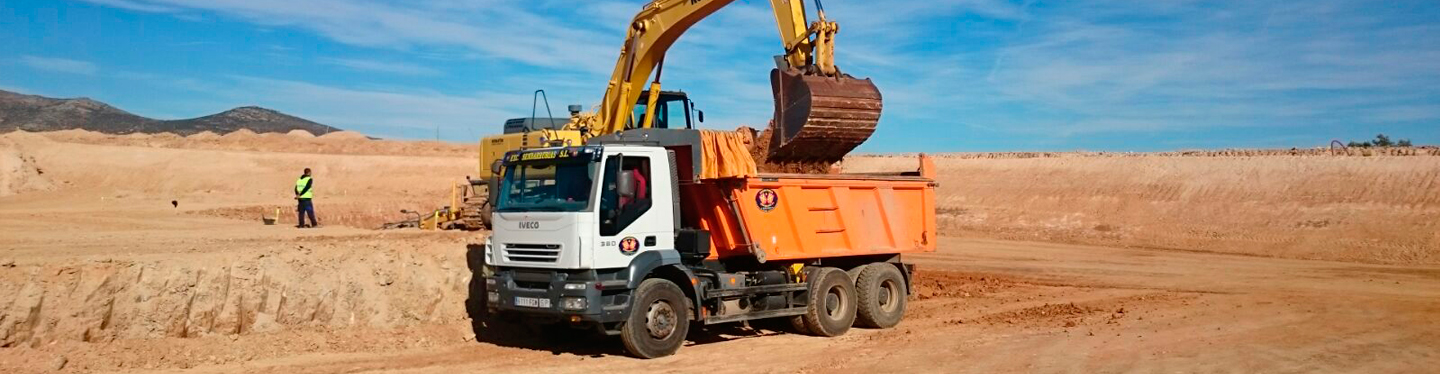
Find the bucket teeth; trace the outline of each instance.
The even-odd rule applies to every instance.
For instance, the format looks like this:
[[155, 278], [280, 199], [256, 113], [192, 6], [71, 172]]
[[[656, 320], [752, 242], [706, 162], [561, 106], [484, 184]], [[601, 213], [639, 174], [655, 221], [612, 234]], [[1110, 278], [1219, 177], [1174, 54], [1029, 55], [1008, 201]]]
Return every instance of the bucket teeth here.
[[837, 162], [870, 137], [878, 123], [882, 107], [882, 97], [877, 87], [868, 79], [861, 79], [804, 75], [795, 70], [784, 71], [772, 70], [771, 79], [776, 108], [768, 159], [778, 162]]

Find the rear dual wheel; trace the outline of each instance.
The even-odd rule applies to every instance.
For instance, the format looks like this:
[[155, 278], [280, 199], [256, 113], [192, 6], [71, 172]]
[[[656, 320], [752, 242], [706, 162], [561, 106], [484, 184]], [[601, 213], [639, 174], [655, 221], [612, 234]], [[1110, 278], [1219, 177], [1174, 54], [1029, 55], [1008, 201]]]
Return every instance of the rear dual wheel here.
[[862, 327], [879, 328], [890, 328], [896, 326], [902, 318], [906, 307], [908, 293], [904, 279], [900, 271], [894, 264], [886, 263], [872, 263], [861, 269], [856, 281], [856, 285], [858, 304], [857, 324]]
[[823, 268], [811, 274], [811, 281], [807, 292], [808, 302], [806, 314], [800, 317], [797, 326], [803, 325], [804, 331], [817, 336], [831, 337], [843, 335], [856, 322], [857, 302], [854, 284], [846, 272], [835, 268]]

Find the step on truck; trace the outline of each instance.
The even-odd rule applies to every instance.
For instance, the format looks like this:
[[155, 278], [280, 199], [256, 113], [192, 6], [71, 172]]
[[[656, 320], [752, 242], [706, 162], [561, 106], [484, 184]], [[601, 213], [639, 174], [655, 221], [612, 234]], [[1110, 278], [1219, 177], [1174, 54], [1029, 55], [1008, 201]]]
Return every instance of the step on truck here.
[[[509, 152], [500, 165], [492, 232], [484, 244], [486, 308], [500, 320], [531, 325], [561, 325], [619, 336], [628, 353], [649, 359], [673, 354], [681, 347], [692, 325], [707, 325], [770, 318], [787, 318], [799, 332], [820, 336], [839, 336], [853, 326], [888, 328], [898, 324], [905, 311], [914, 266], [902, 261], [902, 254], [935, 251], [934, 165], [922, 155], [916, 172], [889, 174], [755, 174], [753, 161], [737, 169], [726, 165], [749, 155], [727, 152], [699, 130], [642, 129], [594, 139], [585, 146], [535, 149]], [[706, 168], [728, 168], [730, 175], [720, 175]]]

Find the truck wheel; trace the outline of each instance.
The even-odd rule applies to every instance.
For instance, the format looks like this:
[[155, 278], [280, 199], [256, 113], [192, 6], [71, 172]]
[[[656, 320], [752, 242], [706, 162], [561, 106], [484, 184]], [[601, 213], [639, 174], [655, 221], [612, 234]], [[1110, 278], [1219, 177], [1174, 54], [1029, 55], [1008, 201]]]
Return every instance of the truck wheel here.
[[902, 318], [906, 307], [908, 293], [902, 275], [896, 266], [888, 263], [874, 263], [864, 267], [858, 277], [856, 284], [856, 291], [858, 302], [857, 324], [864, 327], [881, 328], [890, 328], [898, 324]]
[[804, 316], [793, 316], [787, 318], [791, 327], [795, 333], [810, 335], [812, 334], [805, 325]]
[[493, 205], [488, 203], [483, 203], [483, 207], [481, 211], [480, 224], [477, 230], [492, 230], [492, 219], [491, 214], [493, 210]]
[[639, 358], [656, 358], [674, 354], [684, 342], [689, 329], [688, 300], [680, 288], [670, 281], [652, 278], [643, 281], [636, 290], [629, 318], [622, 328], [621, 337], [628, 352]]
[[852, 326], [855, 320], [857, 307], [854, 286], [849, 277], [844, 271], [833, 268], [825, 268], [817, 272], [808, 292], [808, 302], [807, 311], [803, 318], [804, 323], [808, 331], [816, 336], [832, 337], [842, 335]]

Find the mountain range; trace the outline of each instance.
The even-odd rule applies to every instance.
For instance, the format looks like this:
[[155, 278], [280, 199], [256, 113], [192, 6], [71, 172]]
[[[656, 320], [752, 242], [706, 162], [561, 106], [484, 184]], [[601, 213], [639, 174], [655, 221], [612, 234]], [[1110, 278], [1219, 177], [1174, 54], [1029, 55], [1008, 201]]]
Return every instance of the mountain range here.
[[258, 133], [283, 133], [298, 129], [307, 131], [317, 135], [342, 130], [337, 128], [261, 107], [249, 106], [236, 108], [215, 114], [191, 119], [171, 120], [159, 120], [136, 115], [107, 104], [87, 98], [59, 99], [18, 93], [0, 90], [0, 133], [18, 130], [33, 132], [80, 129], [112, 134], [147, 133], [171, 132], [181, 136], [206, 131], [222, 134], [245, 128]]

